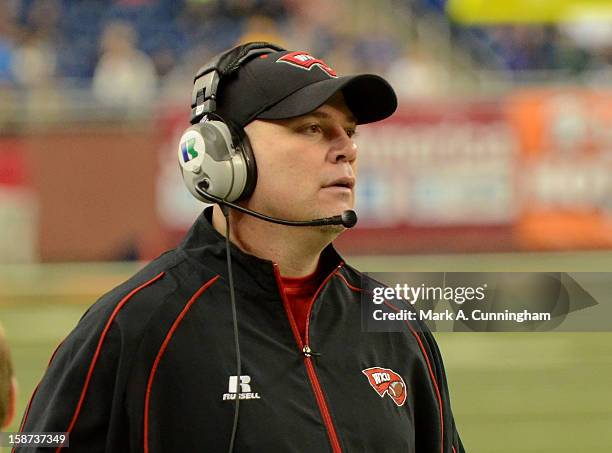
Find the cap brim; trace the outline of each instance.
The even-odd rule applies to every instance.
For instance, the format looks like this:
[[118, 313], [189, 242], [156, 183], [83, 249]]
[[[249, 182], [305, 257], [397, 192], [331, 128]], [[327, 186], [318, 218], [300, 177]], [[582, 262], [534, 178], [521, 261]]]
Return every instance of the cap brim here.
[[334, 78], [316, 82], [296, 91], [257, 115], [258, 119], [285, 119], [300, 116], [313, 111], [322, 105], [336, 93], [342, 91], [347, 106], [355, 117], [358, 124], [365, 124], [381, 120], [390, 116], [397, 109], [397, 100], [394, 90], [382, 77], [372, 74], [357, 75]]

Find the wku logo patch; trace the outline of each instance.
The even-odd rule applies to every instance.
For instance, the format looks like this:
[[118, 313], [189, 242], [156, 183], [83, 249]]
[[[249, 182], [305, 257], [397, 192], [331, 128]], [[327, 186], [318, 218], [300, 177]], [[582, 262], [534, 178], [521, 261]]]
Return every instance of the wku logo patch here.
[[405, 403], [407, 395], [406, 386], [402, 377], [391, 369], [377, 367], [373, 367], [362, 370], [372, 387], [379, 395], [382, 399], [387, 394], [389, 395], [397, 406], [401, 406]]
[[306, 70], [311, 70], [312, 67], [316, 66], [320, 68], [332, 77], [337, 77], [336, 72], [322, 60], [318, 59], [307, 53], [303, 52], [291, 52], [279, 58], [276, 62], [285, 63]]

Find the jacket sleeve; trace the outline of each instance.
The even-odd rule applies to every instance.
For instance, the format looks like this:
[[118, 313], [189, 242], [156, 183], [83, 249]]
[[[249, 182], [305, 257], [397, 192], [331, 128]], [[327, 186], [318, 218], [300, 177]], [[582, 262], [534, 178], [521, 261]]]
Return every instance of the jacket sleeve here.
[[[107, 314], [96, 310], [85, 315], [75, 328], [56, 350], [42, 379], [35, 391], [24, 415], [21, 428], [21, 432], [69, 432], [69, 451], [73, 453], [84, 452], [91, 453], [107, 451], [120, 451], [121, 449], [111, 447], [112, 439], [121, 435], [114, 426], [121, 426], [117, 422], [121, 415], [120, 389], [117, 384], [117, 372], [121, 349], [121, 335], [118, 327]], [[39, 451], [56, 451], [48, 448], [15, 448], [15, 453]]]

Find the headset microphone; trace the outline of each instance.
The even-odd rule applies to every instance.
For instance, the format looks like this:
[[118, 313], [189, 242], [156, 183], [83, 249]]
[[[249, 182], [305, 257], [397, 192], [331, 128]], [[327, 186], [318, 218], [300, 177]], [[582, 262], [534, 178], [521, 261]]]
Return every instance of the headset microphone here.
[[195, 190], [203, 197], [212, 202], [230, 207], [244, 213], [260, 219], [266, 221], [282, 225], [308, 227], [330, 225], [342, 225], [346, 228], [352, 228], [357, 222], [357, 216], [354, 210], [346, 210], [340, 215], [304, 221], [293, 221], [271, 217], [222, 199], [206, 192], [200, 187], [196, 185]]

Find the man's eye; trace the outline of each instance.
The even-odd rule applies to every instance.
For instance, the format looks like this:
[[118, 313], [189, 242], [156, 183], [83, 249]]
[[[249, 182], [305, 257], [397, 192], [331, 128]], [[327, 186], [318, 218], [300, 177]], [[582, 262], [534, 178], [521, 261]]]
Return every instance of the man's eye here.
[[305, 134], [319, 134], [323, 132], [322, 128], [319, 124], [315, 123], [310, 123], [312, 124], [306, 124], [302, 126], [297, 129], [297, 132]]
[[322, 132], [322, 129], [320, 125], [316, 124], [310, 124], [312, 125], [308, 125], [306, 129], [307, 131], [307, 132], [315, 134], [318, 133]]
[[354, 129], [348, 129], [347, 128], [346, 133], [349, 138], [353, 138], [357, 133], [358, 132]]

